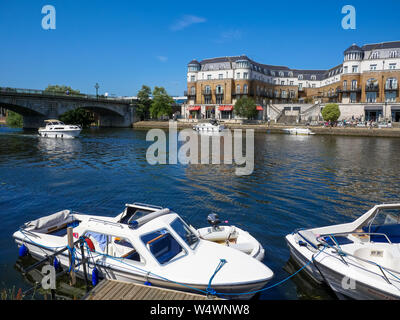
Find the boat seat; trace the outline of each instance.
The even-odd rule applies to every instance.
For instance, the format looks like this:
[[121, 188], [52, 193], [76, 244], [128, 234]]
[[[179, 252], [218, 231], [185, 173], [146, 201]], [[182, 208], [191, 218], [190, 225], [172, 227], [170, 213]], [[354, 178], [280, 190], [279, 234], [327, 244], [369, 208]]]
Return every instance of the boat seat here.
[[[400, 224], [391, 224], [389, 225], [385, 225], [371, 226], [371, 229], [367, 226], [363, 227], [363, 231], [365, 232], [378, 233], [382, 233], [384, 234], [389, 238], [392, 243], [400, 243]], [[382, 235], [370, 235], [370, 241], [377, 242], [387, 242], [387, 239]]]

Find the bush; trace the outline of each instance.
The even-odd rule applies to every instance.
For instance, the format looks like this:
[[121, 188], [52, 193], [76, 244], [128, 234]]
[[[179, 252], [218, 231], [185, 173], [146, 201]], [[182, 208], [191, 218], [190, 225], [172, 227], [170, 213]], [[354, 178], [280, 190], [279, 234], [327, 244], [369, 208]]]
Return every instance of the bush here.
[[83, 128], [91, 127], [90, 126], [94, 121], [92, 114], [88, 111], [82, 108], [78, 108], [73, 110], [67, 111], [67, 112], [60, 116], [60, 120], [66, 124], [80, 125]]
[[11, 127], [12, 128], [22, 128], [23, 126], [23, 117], [19, 114], [12, 111], [8, 111], [6, 121], [7, 126]]
[[242, 97], [236, 101], [234, 108], [235, 110], [235, 114], [241, 117], [244, 117], [248, 119], [251, 119], [257, 116], [257, 109], [255, 101], [251, 98], [247, 97]]
[[333, 103], [332, 104], [328, 104], [322, 109], [321, 113], [324, 120], [325, 121], [327, 121], [336, 122], [340, 116], [340, 110], [338, 105]]

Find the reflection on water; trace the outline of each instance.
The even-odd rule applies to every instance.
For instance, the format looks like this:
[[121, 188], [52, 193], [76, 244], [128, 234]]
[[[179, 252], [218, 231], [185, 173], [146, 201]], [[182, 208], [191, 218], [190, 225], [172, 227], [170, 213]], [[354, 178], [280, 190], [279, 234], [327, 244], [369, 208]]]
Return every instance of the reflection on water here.
[[[207, 226], [206, 216], [211, 212], [217, 212], [221, 218], [248, 231], [260, 241], [266, 250], [264, 262], [276, 273], [271, 285], [289, 276], [283, 268], [290, 257], [284, 236], [299, 227], [307, 228], [351, 221], [377, 203], [398, 201], [400, 182], [398, 166], [400, 162], [400, 139], [386, 138], [341, 137], [321, 136], [303, 136], [255, 133], [254, 174], [247, 176], [235, 176], [235, 164], [207, 165], [149, 165], [146, 160], [146, 150], [153, 142], [145, 141], [147, 131], [127, 129], [96, 129], [82, 132], [78, 139], [65, 140], [38, 138], [36, 134], [27, 132], [0, 132], [0, 212], [1, 224], [0, 251], [0, 283], [24, 285], [23, 278], [12, 268], [18, 252], [10, 237], [18, 226], [27, 221], [67, 208], [86, 213], [113, 216], [121, 212], [125, 203], [136, 201], [169, 207], [182, 215], [185, 219], [196, 227]], [[261, 299], [328, 298], [310, 283], [300, 284], [297, 276], [284, 284], [262, 293]]]

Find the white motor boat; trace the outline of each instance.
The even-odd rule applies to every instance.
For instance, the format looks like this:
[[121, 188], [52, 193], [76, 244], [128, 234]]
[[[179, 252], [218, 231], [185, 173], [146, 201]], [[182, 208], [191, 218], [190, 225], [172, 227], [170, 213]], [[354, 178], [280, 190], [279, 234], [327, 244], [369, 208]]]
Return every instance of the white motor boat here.
[[41, 137], [60, 138], [73, 138], [78, 137], [82, 129], [80, 126], [74, 125], [67, 125], [62, 122], [58, 120], [53, 119], [53, 120], [49, 119], [51, 120], [45, 120], [45, 127], [38, 128], [38, 132]]
[[329, 285], [339, 298], [348, 297], [361, 300], [374, 299], [400, 299], [400, 203], [393, 204], [383, 204], [375, 206], [353, 222], [318, 228], [296, 231], [285, 237], [292, 256], [299, 265], [305, 266], [304, 270], [317, 282], [325, 282]]
[[221, 222], [216, 214], [210, 214], [207, 219], [211, 226], [212, 227], [208, 227], [197, 229], [197, 235], [202, 239], [210, 241], [233, 248], [237, 250], [241, 251], [258, 260], [262, 261], [265, 255], [265, 251], [261, 244], [252, 236], [247, 232], [235, 226], [219, 226], [220, 222]]
[[284, 132], [289, 134], [296, 135], [313, 135], [316, 133], [313, 133], [310, 129], [306, 128], [287, 128], [283, 129]]
[[208, 123], [199, 123], [193, 127], [194, 130], [200, 132], [208, 132], [212, 133], [216, 132], [220, 132], [225, 129], [225, 126], [220, 124], [217, 120], [212, 120]]
[[[91, 275], [95, 267], [100, 277], [144, 284], [149, 282], [154, 286], [198, 293], [210, 293], [210, 288], [223, 298], [250, 299], [256, 291], [262, 289], [273, 276], [273, 272], [261, 262], [238, 250], [199, 238], [177, 213], [155, 206], [140, 204], [128, 204], [123, 212], [114, 218], [109, 217], [80, 214], [66, 210], [26, 223], [13, 236], [18, 246], [24, 245], [33, 257], [42, 258], [52, 254], [67, 244], [67, 226], [73, 227], [74, 240], [89, 239], [93, 245], [94, 253], [85, 247], [85, 256], [89, 255], [88, 272]], [[67, 251], [56, 256], [63, 267], [70, 267]], [[78, 264], [82, 260], [77, 249], [75, 260]], [[76, 272], [78, 276], [83, 276], [82, 268]]]

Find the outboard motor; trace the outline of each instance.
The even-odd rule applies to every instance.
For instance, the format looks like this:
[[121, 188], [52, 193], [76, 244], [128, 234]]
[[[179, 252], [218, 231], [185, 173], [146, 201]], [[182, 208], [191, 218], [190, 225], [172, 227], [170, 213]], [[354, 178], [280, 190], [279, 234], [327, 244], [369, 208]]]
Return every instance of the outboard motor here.
[[213, 230], [218, 230], [219, 228], [218, 226], [221, 222], [219, 218], [218, 214], [212, 213], [207, 216], [207, 220], [211, 226], [212, 226]]

